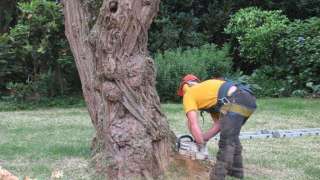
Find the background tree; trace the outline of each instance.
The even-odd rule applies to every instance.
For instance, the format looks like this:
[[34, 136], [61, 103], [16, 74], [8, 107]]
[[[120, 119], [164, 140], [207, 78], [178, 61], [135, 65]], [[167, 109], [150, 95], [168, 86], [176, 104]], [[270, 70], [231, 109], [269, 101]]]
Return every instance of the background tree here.
[[75, 66], [64, 32], [63, 16], [61, 12], [61, 6], [53, 2], [42, 0], [34, 0], [31, 2], [19, 2], [17, 7], [19, 11], [18, 19], [15, 26], [11, 27], [9, 31], [0, 37], [0, 89], [6, 87], [11, 90], [12, 94], [20, 99], [24, 99], [37, 94], [44, 97], [51, 97], [68, 93], [72, 90], [79, 89], [79, 86], [77, 86], [78, 78]]
[[[163, 0], [160, 6], [160, 10], [159, 15], [155, 20], [151, 27], [150, 34], [149, 48], [152, 53], [161, 52], [170, 49], [192, 47], [197, 47], [203, 45], [207, 40], [205, 34], [200, 31], [201, 22], [200, 19], [200, 14], [196, 14], [196, 8], [193, 0], [189, 0], [185, 1], [181, 0]], [[201, 4], [201, 2], [198, 3]]]
[[282, 10], [286, 16], [287, 15], [290, 19], [306, 19], [308, 18], [317, 16], [318, 18], [320, 15], [320, 1], [314, 0], [268, 0], [264, 0], [267, 1], [266, 6], [261, 6], [266, 9], [270, 9], [275, 10], [275, 9]]
[[174, 101], [178, 102], [181, 101], [181, 97], [177, 96], [177, 87], [179, 86], [181, 79], [184, 75], [192, 73], [197, 75], [201, 80], [209, 79], [213, 77], [222, 76], [227, 76], [231, 72], [232, 66], [232, 58], [228, 56], [229, 50], [229, 46], [224, 46], [222, 49], [213, 44], [207, 44], [197, 48], [189, 48], [183, 51], [181, 48], [174, 50], [170, 50], [166, 51], [162, 54], [158, 53], [155, 57], [155, 61], [157, 69], [157, 82], [156, 87], [160, 97], [162, 101]]
[[153, 60], [148, 56], [147, 45], [148, 30], [154, 17], [157, 13], [160, 0], [106, 0], [102, 1], [80, 0], [65, 0], [64, 6], [66, 34], [74, 56], [82, 84], [83, 93], [96, 134], [92, 144], [93, 160], [98, 172], [107, 173], [110, 178], [115, 179], [140, 177], [153, 178], [162, 174], [169, 161], [169, 157], [174, 146], [175, 136], [169, 128], [165, 117], [160, 108], [160, 102], [155, 87], [155, 73]]
[[14, 22], [17, 12], [17, 5], [15, 0], [0, 0], [0, 34], [5, 33], [3, 32], [8, 32], [8, 31], [10, 27]]
[[[225, 57], [232, 57], [232, 76], [238, 76], [247, 75], [251, 76], [259, 82], [266, 82], [261, 95], [266, 96], [273, 94], [278, 94], [279, 88], [273, 87], [284, 87], [283, 82], [276, 85], [258, 77], [267, 77], [276, 73], [278, 77], [273, 76], [272, 82], [277, 82], [273, 79], [293, 79], [296, 75], [288, 77], [290, 73], [285, 73], [281, 64], [288, 64], [289, 59], [296, 59], [296, 48], [283, 48], [279, 46], [278, 41], [285, 42], [289, 37], [286, 26], [300, 36], [306, 38], [304, 29], [294, 25], [296, 20], [301, 20], [301, 24], [308, 23], [310, 17], [320, 17], [320, 1], [308, 0], [214, 0], [161, 0], [159, 15], [152, 24], [149, 33], [149, 49], [153, 57], [160, 57], [168, 52], [177, 52], [175, 56], [184, 53], [188, 54], [189, 48], [203, 50], [202, 54], [207, 53], [202, 47], [206, 44], [217, 45], [217, 51], [223, 47], [229, 46], [231, 50]], [[40, 94], [41, 99], [45, 100], [48, 98], [66, 95], [78, 95], [80, 91], [80, 82], [70, 50], [65, 40], [61, 6], [54, 0], [0, 0], [0, 29], [4, 29], [0, 35], [0, 98], [7, 99], [20, 99], [25, 100], [34, 94]], [[158, 73], [157, 79], [159, 83], [157, 87], [162, 100], [179, 100], [173, 97], [174, 93], [168, 93], [160, 83], [161, 79], [171, 83], [170, 89], [176, 89], [177, 78], [168, 78], [168, 73]], [[306, 61], [299, 62], [295, 69], [294, 74], [298, 74], [297, 69], [304, 69], [311, 60], [316, 53], [312, 48], [317, 41], [312, 41], [312, 47], [304, 43], [306, 50], [302, 57], [306, 57]], [[180, 66], [174, 67], [176, 63], [171, 61], [177, 57], [168, 61], [172, 77], [180, 76], [176, 72], [185, 72], [179, 70]], [[294, 90], [310, 92], [310, 88], [306, 87], [305, 83], [294, 83], [299, 85], [290, 85]], [[101, 5], [101, 0], [96, 3], [86, 3], [94, 15], [95, 9]], [[186, 61], [198, 64], [197, 56], [188, 57]], [[248, 20], [249, 24], [239, 23], [233, 23], [236, 15], [243, 22]], [[303, 77], [317, 77], [312, 74], [316, 71], [308, 71]], [[317, 87], [317, 81], [309, 78], [303, 78]], [[313, 23], [307, 26], [312, 29], [316, 28], [317, 24]], [[167, 65], [163, 63], [156, 68], [165, 69]], [[257, 26], [254, 28], [245, 28], [248, 24]], [[245, 33], [239, 34], [239, 29], [245, 30]], [[246, 7], [251, 7], [251, 14], [249, 11]], [[91, 27], [95, 24], [91, 22], [89, 26]], [[223, 29], [230, 29], [227, 33]]]
[[266, 11], [253, 7], [242, 9], [232, 16], [230, 21], [224, 31], [230, 35], [233, 41], [233, 54], [239, 53], [242, 61], [237, 63], [240, 67], [242, 64], [242, 69], [248, 68], [250, 64], [254, 65], [253, 67], [257, 68], [263, 65], [272, 63], [277, 60], [277, 43], [281, 37], [284, 33], [289, 21], [286, 16], [281, 14], [281, 11]]

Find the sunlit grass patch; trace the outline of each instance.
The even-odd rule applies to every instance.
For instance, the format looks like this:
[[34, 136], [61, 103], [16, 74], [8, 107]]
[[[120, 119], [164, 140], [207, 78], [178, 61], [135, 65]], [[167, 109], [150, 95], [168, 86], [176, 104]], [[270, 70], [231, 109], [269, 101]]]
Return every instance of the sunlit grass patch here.
[[258, 168], [275, 170], [281, 170], [282, 174], [272, 173], [268, 175], [274, 179], [316, 179], [320, 177], [320, 168], [319, 164], [320, 156], [319, 152], [320, 150], [320, 138], [313, 136], [305, 136], [307, 137], [293, 138], [267, 139], [251, 140], [243, 141], [244, 148], [245, 162], [249, 165], [253, 165]]

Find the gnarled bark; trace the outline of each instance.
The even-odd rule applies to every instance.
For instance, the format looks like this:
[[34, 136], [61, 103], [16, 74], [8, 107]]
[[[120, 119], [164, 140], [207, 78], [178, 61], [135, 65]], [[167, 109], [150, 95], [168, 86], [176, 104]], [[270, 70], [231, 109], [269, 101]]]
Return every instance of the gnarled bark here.
[[175, 136], [169, 128], [165, 115], [160, 111], [160, 101], [155, 89], [155, 72], [153, 60], [148, 56], [147, 47], [147, 31], [158, 10], [160, 0], [103, 0], [98, 1], [90, 0], [63, 0], [64, 9], [66, 34], [72, 50], [80, 77], [84, 96], [92, 122], [96, 130], [96, 135], [92, 143], [93, 161], [98, 171], [106, 174], [112, 179], [152, 178], [158, 177], [164, 171], [174, 147]]

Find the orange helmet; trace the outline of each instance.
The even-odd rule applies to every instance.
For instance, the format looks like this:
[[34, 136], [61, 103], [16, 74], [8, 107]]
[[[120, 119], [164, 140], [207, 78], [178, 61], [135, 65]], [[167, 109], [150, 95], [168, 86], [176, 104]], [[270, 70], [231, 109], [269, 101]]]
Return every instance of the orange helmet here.
[[199, 78], [194, 75], [191, 74], [187, 74], [189, 75], [184, 76], [181, 81], [179, 86], [177, 94], [182, 97], [184, 94], [183, 90], [183, 86], [190, 81], [195, 81], [199, 82], [200, 81]]

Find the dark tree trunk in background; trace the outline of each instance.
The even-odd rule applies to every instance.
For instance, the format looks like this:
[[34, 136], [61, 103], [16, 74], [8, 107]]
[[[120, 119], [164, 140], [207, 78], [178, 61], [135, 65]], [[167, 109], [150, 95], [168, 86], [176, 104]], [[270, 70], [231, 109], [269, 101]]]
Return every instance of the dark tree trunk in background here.
[[2, 34], [9, 31], [10, 26], [14, 21], [16, 17], [17, 8], [17, 4], [15, 0], [0, 0], [0, 34]]
[[83, 92], [92, 122], [96, 130], [96, 135], [92, 143], [93, 161], [99, 173], [107, 173], [110, 179], [132, 179], [136, 178], [151, 179], [157, 177], [163, 173], [169, 162], [169, 158], [172, 154], [175, 140], [175, 135], [169, 128], [166, 118], [160, 109], [160, 102], [155, 87], [155, 75], [154, 62], [149, 56], [147, 50], [147, 32], [153, 19], [157, 13], [160, 0], [105, 0], [101, 1], [83, 0], [63, 0], [66, 32], [76, 63], [81, 80]]

